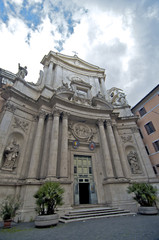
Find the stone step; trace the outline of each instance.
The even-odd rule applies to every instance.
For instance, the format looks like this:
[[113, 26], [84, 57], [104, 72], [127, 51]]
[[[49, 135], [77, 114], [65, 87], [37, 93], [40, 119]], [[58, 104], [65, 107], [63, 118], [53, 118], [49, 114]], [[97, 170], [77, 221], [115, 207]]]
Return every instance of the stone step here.
[[117, 212], [121, 212], [121, 210], [119, 209], [105, 209], [97, 210], [93, 209], [95, 210], [90, 211], [92, 210], [86, 211], [87, 210], [83, 211], [78, 211], [74, 212], [70, 211], [69, 213], [65, 214], [65, 216], [75, 216], [86, 215], [90, 214], [88, 215], [95, 215], [103, 213], [108, 213]]
[[68, 213], [61, 217], [59, 221], [63, 223], [67, 223], [76, 221], [80, 221], [92, 219], [107, 217], [125, 216], [130, 215], [135, 215], [135, 213], [130, 213], [130, 211], [129, 210], [125, 210], [117, 208], [103, 207], [98, 207], [100, 208], [95, 208], [89, 209], [91, 208], [82, 209], [78, 209], [69, 211]]

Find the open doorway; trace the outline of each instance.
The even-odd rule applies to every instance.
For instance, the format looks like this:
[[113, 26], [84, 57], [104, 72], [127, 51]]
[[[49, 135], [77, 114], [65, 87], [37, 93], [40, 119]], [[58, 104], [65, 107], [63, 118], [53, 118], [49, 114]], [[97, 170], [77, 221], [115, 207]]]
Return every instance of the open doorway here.
[[89, 204], [90, 203], [89, 198], [89, 183], [79, 183], [79, 203], [82, 204]]

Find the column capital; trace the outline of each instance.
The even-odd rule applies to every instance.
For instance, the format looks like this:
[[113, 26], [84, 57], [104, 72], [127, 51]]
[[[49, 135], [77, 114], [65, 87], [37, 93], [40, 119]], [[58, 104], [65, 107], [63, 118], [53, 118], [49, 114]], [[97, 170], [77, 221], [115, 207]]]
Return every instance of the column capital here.
[[54, 117], [57, 116], [59, 117], [61, 113], [61, 111], [57, 109], [54, 109], [53, 111], [53, 115]]
[[7, 102], [4, 106], [3, 108], [13, 113], [14, 113], [17, 108], [14, 104], [12, 104], [9, 102]]
[[40, 110], [39, 114], [39, 118], [45, 118], [46, 114], [46, 112], [42, 110]]
[[106, 119], [106, 125], [108, 126], [112, 126], [112, 122], [109, 118], [107, 121]]
[[47, 116], [48, 119], [52, 119], [53, 115], [52, 113], [48, 113]]
[[97, 125], [100, 126], [102, 126], [105, 120], [103, 119], [98, 119], [97, 121]]
[[69, 115], [71, 115], [67, 112], [62, 112], [62, 117], [64, 118], [68, 118]]
[[34, 114], [32, 116], [33, 121], [36, 122], [38, 121], [38, 115]]

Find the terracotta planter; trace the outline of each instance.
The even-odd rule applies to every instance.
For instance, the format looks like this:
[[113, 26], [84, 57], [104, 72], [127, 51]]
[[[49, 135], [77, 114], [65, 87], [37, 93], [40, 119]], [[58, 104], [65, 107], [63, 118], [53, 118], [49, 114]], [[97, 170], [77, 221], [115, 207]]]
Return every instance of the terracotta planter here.
[[158, 214], [158, 209], [155, 207], [145, 207], [141, 206], [138, 208], [138, 212], [141, 214], [146, 215], [154, 215]]
[[38, 227], [48, 227], [53, 226], [58, 224], [59, 218], [58, 214], [54, 214], [52, 215], [46, 215], [36, 216], [35, 221], [35, 226]]
[[4, 220], [4, 228], [11, 228], [11, 224], [12, 220], [10, 219], [6, 220]]

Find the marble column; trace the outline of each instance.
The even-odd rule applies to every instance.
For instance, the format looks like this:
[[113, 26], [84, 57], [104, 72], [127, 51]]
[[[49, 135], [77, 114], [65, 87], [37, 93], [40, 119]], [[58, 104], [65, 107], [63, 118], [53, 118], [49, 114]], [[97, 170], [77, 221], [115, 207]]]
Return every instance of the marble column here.
[[68, 113], [64, 112], [62, 118], [62, 127], [61, 144], [61, 151], [60, 168], [60, 177], [66, 178], [67, 176], [68, 178]]
[[32, 179], [37, 178], [37, 173], [39, 168], [40, 150], [41, 150], [42, 138], [44, 125], [45, 113], [44, 111], [41, 111], [39, 115], [39, 118], [38, 123], [34, 140], [32, 153], [31, 157], [29, 170], [28, 177]]
[[59, 120], [60, 112], [58, 111], [54, 111], [53, 116], [53, 122], [51, 134], [50, 148], [49, 155], [48, 172], [47, 177], [57, 177], [57, 165], [58, 149], [59, 132]]
[[107, 126], [108, 138], [110, 143], [111, 151], [113, 159], [116, 175], [117, 178], [122, 178], [124, 177], [122, 169], [120, 160], [118, 151], [117, 146], [115, 140], [114, 134], [112, 129], [111, 122], [112, 121], [108, 120], [106, 122]]
[[114, 134], [116, 141], [117, 146], [120, 158], [123, 171], [124, 175], [124, 177], [129, 178], [129, 171], [127, 167], [127, 163], [126, 165], [127, 160], [123, 149], [122, 142], [122, 141], [119, 135], [117, 128], [118, 127], [114, 124], [113, 126]]
[[44, 146], [43, 150], [42, 159], [41, 169], [40, 178], [45, 178], [47, 174], [48, 160], [49, 150], [50, 136], [51, 132], [52, 120], [53, 117], [52, 114], [48, 114], [47, 118], [46, 129], [45, 135]]
[[104, 158], [105, 166], [106, 173], [106, 177], [109, 179], [110, 178], [114, 178], [113, 170], [111, 160], [109, 149], [106, 136], [104, 128], [104, 125], [103, 120], [99, 120], [98, 123], [100, 136], [101, 140], [102, 150]]
[[53, 85], [53, 67], [54, 63], [51, 61], [49, 64], [47, 75], [46, 84], [50, 86], [51, 88]]

